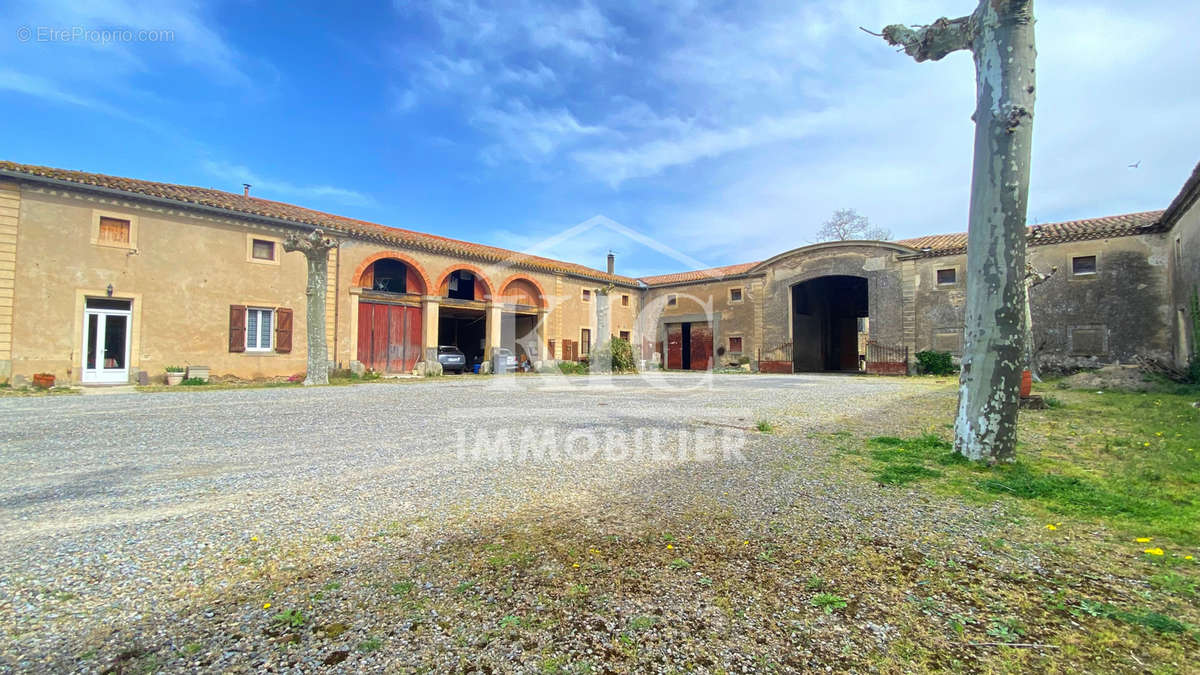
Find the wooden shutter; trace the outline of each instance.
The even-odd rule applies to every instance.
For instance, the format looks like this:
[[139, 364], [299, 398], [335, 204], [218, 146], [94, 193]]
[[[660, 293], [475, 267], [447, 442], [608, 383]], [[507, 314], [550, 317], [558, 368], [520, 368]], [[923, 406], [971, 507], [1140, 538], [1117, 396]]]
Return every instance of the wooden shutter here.
[[244, 352], [246, 343], [246, 320], [247, 310], [246, 306], [238, 305], [230, 305], [229, 334], [229, 352]]
[[275, 339], [275, 351], [279, 353], [290, 353], [292, 349], [293, 311], [289, 308], [276, 308], [275, 312], [276, 316]]

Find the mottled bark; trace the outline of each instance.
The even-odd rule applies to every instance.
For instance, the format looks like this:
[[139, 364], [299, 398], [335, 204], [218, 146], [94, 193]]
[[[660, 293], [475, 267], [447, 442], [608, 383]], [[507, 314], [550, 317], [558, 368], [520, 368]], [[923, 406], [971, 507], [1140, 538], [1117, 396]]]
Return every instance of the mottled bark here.
[[305, 238], [294, 234], [284, 238], [283, 247], [286, 252], [298, 251], [304, 254], [307, 260], [306, 314], [307, 366], [305, 385], [328, 384], [328, 348], [326, 338], [326, 301], [328, 277], [328, 261], [329, 251], [338, 245], [335, 240], [324, 237], [321, 229], [315, 229]]
[[604, 288], [596, 289], [594, 294], [596, 305], [596, 313], [597, 317], [595, 342], [591, 351], [592, 356], [589, 360], [589, 369], [593, 372], [611, 372], [612, 368], [611, 339], [611, 309], [610, 294], [614, 287], [612, 284]]
[[1025, 336], [1025, 368], [1031, 372], [1032, 380], [1041, 382], [1037, 361], [1032, 324], [1031, 301], [1030, 294], [1031, 289], [1045, 282], [1057, 271], [1057, 267], [1052, 267], [1050, 274], [1040, 274], [1031, 264], [1027, 263], [1025, 278], [1024, 320]]
[[968, 233], [967, 270], [967, 298], [959, 405], [955, 429], [955, 449], [968, 458], [994, 462], [1014, 459], [1020, 375], [1024, 365], [1025, 229], [1035, 83], [1033, 0], [982, 0], [972, 15], [951, 20], [943, 19], [916, 30], [902, 26], [888, 26], [882, 33], [890, 44], [899, 45], [917, 61], [936, 60], [959, 48], [973, 51], [977, 77], [976, 129]]

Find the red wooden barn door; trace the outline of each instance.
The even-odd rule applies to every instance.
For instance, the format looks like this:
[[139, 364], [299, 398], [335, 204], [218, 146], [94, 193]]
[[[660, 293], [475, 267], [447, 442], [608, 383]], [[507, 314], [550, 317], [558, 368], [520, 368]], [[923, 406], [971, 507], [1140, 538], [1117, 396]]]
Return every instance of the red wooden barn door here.
[[667, 369], [682, 369], [683, 365], [682, 352], [682, 324], [668, 324], [666, 328], [667, 336]]
[[708, 370], [712, 367], [713, 347], [713, 331], [710, 323], [691, 323], [690, 328], [690, 364], [691, 370]]
[[416, 307], [360, 302], [359, 307], [358, 342], [358, 359], [365, 367], [378, 372], [397, 373], [410, 372], [420, 358], [422, 330], [420, 309]]

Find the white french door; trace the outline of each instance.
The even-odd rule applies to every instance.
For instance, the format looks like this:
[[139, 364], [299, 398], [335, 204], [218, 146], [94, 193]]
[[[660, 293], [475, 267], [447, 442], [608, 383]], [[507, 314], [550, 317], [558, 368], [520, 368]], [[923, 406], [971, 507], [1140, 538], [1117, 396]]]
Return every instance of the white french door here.
[[88, 298], [86, 302], [82, 345], [83, 367], [81, 380], [85, 383], [127, 383], [129, 378], [130, 327], [131, 321], [131, 301], [105, 298]]

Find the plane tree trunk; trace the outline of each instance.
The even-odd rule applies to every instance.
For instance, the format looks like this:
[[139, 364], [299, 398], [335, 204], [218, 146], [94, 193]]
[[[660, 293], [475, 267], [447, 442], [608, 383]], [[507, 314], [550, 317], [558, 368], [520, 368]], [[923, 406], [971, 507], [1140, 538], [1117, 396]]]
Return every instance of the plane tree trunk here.
[[323, 236], [322, 230], [316, 229], [304, 237], [294, 234], [284, 238], [283, 247], [286, 252], [302, 252], [307, 259], [306, 314], [307, 366], [304, 386], [328, 384], [328, 349], [326, 337], [326, 302], [328, 278], [328, 263], [329, 251], [339, 245], [335, 240]]
[[968, 233], [967, 268], [967, 300], [958, 411], [955, 427], [955, 449], [966, 457], [991, 463], [1014, 460], [1020, 376], [1024, 365], [1024, 332], [1026, 216], [1035, 88], [1035, 58], [1033, 0], [982, 0], [971, 15], [951, 20], [943, 18], [916, 29], [896, 24], [883, 29], [884, 40], [899, 46], [917, 61], [937, 60], [956, 50], [971, 50], [976, 68], [977, 98], [974, 119], [976, 126]]

